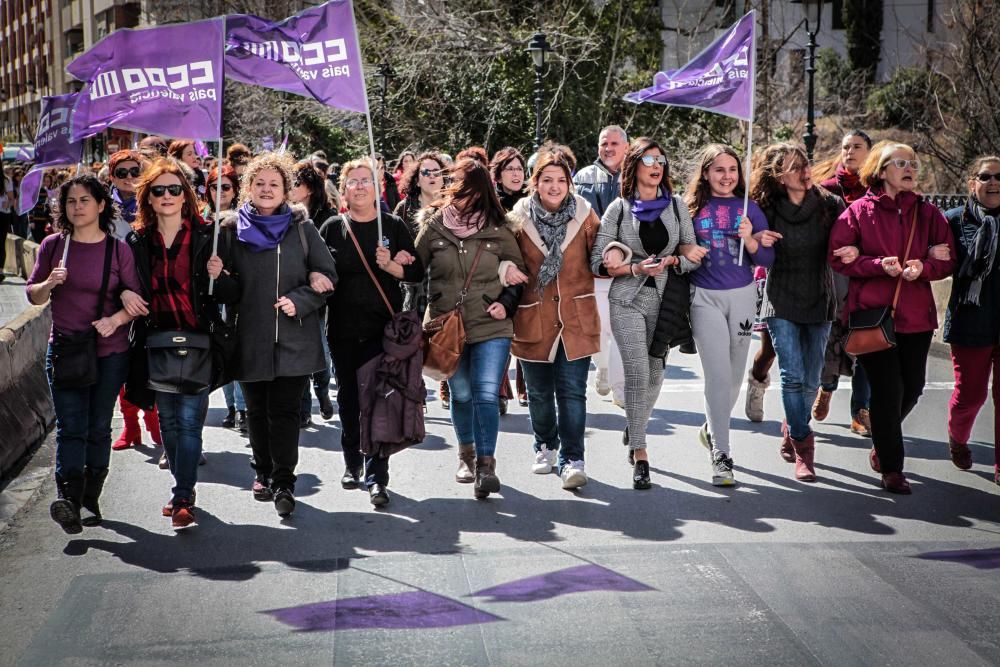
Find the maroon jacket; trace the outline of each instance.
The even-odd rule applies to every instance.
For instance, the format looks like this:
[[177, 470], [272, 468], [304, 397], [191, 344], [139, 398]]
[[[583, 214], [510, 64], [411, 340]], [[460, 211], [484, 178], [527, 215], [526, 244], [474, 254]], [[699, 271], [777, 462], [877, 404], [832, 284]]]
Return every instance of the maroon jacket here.
[[[833, 270], [851, 278], [843, 316], [845, 322], [852, 311], [890, 306], [898, 279], [887, 275], [881, 267], [882, 257], [898, 256], [902, 264], [914, 208], [919, 206], [914, 237], [908, 259], [921, 259], [924, 271], [916, 281], [903, 281], [895, 317], [895, 330], [900, 333], [915, 333], [932, 331], [938, 327], [937, 312], [929, 282], [947, 277], [954, 270], [954, 260], [942, 261], [927, 258], [930, 246], [947, 243], [954, 259], [956, 251], [950, 227], [940, 210], [914, 193], [902, 192], [894, 199], [880, 191], [869, 190], [866, 195], [852, 204], [837, 220], [830, 235], [828, 260]], [[845, 264], [831, 253], [842, 246], [856, 246], [860, 255], [853, 263]]]
[[839, 165], [834, 176], [825, 180], [820, 183], [821, 186], [834, 194], [840, 195], [843, 200], [849, 205], [861, 198], [867, 193], [867, 188], [861, 184], [859, 177], [845, 168], [841, 165]]

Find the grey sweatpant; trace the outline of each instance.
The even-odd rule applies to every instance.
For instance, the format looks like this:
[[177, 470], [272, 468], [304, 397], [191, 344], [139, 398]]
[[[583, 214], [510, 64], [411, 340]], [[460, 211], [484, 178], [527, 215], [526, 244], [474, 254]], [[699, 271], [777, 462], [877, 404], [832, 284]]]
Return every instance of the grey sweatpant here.
[[744, 380], [746, 364], [756, 310], [756, 285], [750, 284], [744, 287], [726, 290], [714, 290], [692, 287], [691, 318], [692, 329], [703, 371], [704, 383], [705, 412], [715, 451], [730, 453], [730, 418]]
[[631, 304], [625, 305], [610, 301], [611, 329], [621, 353], [625, 376], [625, 402], [628, 425], [630, 449], [646, 449], [646, 429], [656, 402], [659, 397], [664, 377], [665, 360], [650, 357], [648, 353], [660, 308], [660, 299], [655, 288], [643, 286]]

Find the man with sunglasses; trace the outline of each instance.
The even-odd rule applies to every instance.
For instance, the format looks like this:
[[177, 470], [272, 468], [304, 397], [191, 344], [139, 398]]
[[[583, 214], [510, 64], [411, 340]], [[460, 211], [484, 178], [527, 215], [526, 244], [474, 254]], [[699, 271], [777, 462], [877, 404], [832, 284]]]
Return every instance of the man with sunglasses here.
[[120, 150], [112, 155], [108, 164], [112, 187], [111, 194], [118, 210], [113, 231], [114, 237], [124, 240], [128, 234], [134, 221], [136, 212], [136, 189], [143, 169], [141, 156], [137, 152], [130, 150]]

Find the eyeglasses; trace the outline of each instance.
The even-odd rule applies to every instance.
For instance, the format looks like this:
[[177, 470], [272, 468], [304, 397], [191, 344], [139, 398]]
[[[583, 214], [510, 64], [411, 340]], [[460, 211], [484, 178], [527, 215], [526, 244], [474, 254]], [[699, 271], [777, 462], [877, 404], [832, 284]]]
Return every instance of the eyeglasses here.
[[911, 160], [903, 159], [892, 159], [888, 162], [899, 169], [903, 169], [908, 166], [915, 170], [919, 170], [920, 165], [919, 161], [915, 159]]
[[640, 158], [643, 165], [647, 167], [652, 167], [656, 164], [662, 165], [666, 165], [667, 161], [666, 157], [661, 155], [659, 156], [645, 155]]
[[980, 173], [976, 175], [975, 179], [982, 183], [986, 183], [992, 180], [1000, 182], [1000, 172], [996, 173]]
[[356, 188], [360, 187], [365, 188], [371, 186], [374, 182], [371, 178], [355, 179], [352, 178], [346, 181], [346, 186], [349, 188]]
[[141, 167], [137, 166], [130, 168], [116, 168], [114, 172], [114, 176], [119, 179], [124, 179], [130, 176], [136, 178], [140, 176], [141, 172]]
[[519, 165], [512, 165], [506, 167], [502, 170], [503, 172], [516, 173], [524, 173], [524, 168]]
[[173, 184], [169, 185], [155, 185], [150, 187], [150, 192], [153, 197], [159, 198], [164, 196], [168, 191], [171, 196], [177, 197], [181, 195], [183, 191], [182, 185], [178, 184]]
[[228, 192], [233, 190], [233, 186], [231, 184], [223, 183], [221, 186], [221, 190], [224, 192]]
[[433, 178], [439, 177], [442, 173], [442, 169], [421, 169], [419, 173], [421, 176], [428, 177], [435, 177]]

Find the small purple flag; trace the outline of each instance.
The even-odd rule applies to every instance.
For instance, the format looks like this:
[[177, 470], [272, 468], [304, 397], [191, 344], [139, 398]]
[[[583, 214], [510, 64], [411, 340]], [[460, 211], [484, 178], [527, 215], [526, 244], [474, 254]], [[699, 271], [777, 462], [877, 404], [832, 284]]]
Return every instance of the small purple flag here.
[[754, 83], [753, 60], [755, 41], [755, 13], [753, 9], [743, 17], [736, 24], [680, 69], [656, 73], [653, 86], [624, 96], [624, 100], [635, 103], [650, 102], [675, 106], [696, 108], [745, 120], [751, 120], [753, 116], [753, 87]]
[[17, 160], [28, 162], [32, 161], [34, 159], [32, 154], [29, 150], [27, 146], [20, 146], [16, 154], [14, 159]]
[[111, 126], [149, 133], [197, 138], [215, 138], [221, 135], [223, 68], [223, 17], [208, 20], [140, 29], [119, 29], [101, 40], [67, 67], [70, 74], [86, 83], [73, 110], [71, 138], [75, 141], [94, 135]]
[[75, 93], [64, 95], [43, 97], [40, 116], [34, 144], [34, 165], [21, 182], [18, 212], [21, 216], [35, 206], [45, 168], [78, 163], [82, 157], [83, 142], [70, 142], [70, 115], [79, 95]]
[[351, 0], [330, 0], [324, 4], [308, 9], [277, 23], [252, 15], [230, 15], [226, 17], [226, 45], [225, 68], [227, 77], [241, 82], [280, 90], [315, 99], [328, 106], [364, 113], [368, 110], [363, 71], [357, 40], [353, 7]]
[[204, 158], [209, 157], [209, 152], [203, 141], [199, 140], [195, 140], [193, 145], [195, 152], [199, 157]]

